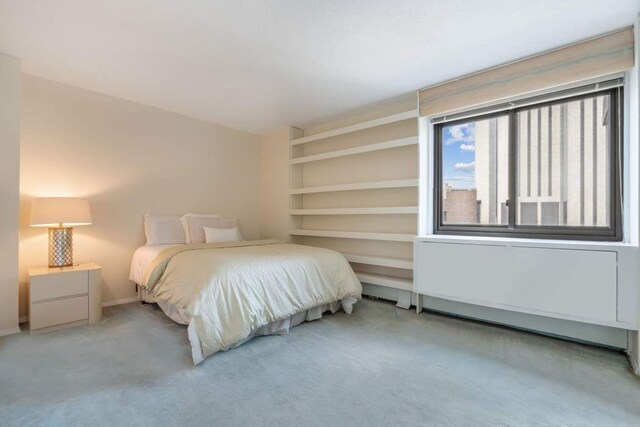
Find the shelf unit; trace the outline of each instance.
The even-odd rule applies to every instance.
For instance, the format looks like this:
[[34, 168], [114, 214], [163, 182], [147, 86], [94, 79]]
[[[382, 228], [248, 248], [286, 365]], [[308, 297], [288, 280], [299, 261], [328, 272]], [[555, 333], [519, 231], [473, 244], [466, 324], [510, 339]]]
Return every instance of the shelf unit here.
[[290, 164], [297, 164], [323, 160], [360, 154], [377, 151], [384, 150], [418, 144], [418, 136], [411, 137], [392, 140], [346, 149], [319, 154], [290, 159]]
[[341, 135], [371, 128], [409, 119], [418, 118], [418, 110], [414, 109], [400, 113], [352, 125], [337, 129], [316, 134], [306, 137], [296, 137], [291, 140], [291, 145], [294, 146], [329, 138]]
[[401, 180], [394, 180], [345, 184], [300, 188], [290, 189], [290, 195], [303, 194], [308, 194], [330, 192], [352, 191], [361, 190], [381, 189], [418, 187], [418, 179], [405, 179]]
[[383, 207], [361, 208], [334, 208], [312, 209], [294, 209], [290, 211], [290, 215], [367, 215], [396, 214], [418, 214], [418, 207], [414, 206], [409, 206], [407, 207]]
[[343, 253], [343, 254], [349, 262], [355, 263], [372, 265], [405, 269], [413, 270], [413, 260], [408, 258], [385, 257], [364, 255], [359, 254]]
[[413, 283], [412, 279], [406, 279], [383, 275], [370, 273], [356, 272], [356, 276], [358, 277], [361, 282], [377, 285], [391, 287], [397, 289], [409, 291], [413, 291]]
[[[412, 109], [343, 127], [305, 136], [304, 131], [296, 128], [290, 129], [290, 233], [294, 242], [334, 248], [344, 246], [344, 250], [339, 249], [353, 266], [361, 282], [396, 289], [400, 291], [413, 291], [412, 272], [413, 268], [412, 245], [416, 233], [398, 232], [388, 224], [404, 224], [401, 229], [414, 228], [406, 223], [417, 225], [418, 207], [417, 151], [394, 151], [400, 147], [418, 146], [418, 110]], [[342, 178], [342, 183], [328, 183], [316, 173], [311, 185], [305, 185], [308, 181], [305, 173], [306, 167], [326, 169], [328, 178], [332, 175], [331, 164], [322, 161], [337, 158], [353, 159], [353, 169], [360, 169], [353, 181]], [[383, 177], [374, 170], [368, 171], [367, 161], [371, 158], [360, 155], [377, 152], [378, 159], [395, 159], [389, 173], [391, 179], [366, 179]], [[354, 220], [344, 223], [338, 231], [325, 223], [334, 225], [353, 215], [374, 216], [381, 219], [366, 223], [372, 231], [347, 230]], [[357, 206], [343, 207], [349, 204], [351, 195], [343, 193], [353, 192], [358, 201]], [[311, 155], [305, 152], [308, 143], [315, 143]], [[331, 138], [327, 151], [322, 152], [323, 142]], [[377, 197], [391, 197], [392, 201], [380, 202]], [[349, 142], [348, 148], [339, 149], [344, 140]], [[369, 139], [382, 142], [366, 143]], [[335, 200], [342, 200], [336, 207]]]
[[414, 234], [392, 233], [366, 232], [355, 232], [345, 231], [323, 230], [294, 229], [290, 231], [290, 235], [299, 236], [328, 237], [335, 238], [357, 239], [366, 240], [391, 241], [402, 242], [412, 242], [415, 236]]

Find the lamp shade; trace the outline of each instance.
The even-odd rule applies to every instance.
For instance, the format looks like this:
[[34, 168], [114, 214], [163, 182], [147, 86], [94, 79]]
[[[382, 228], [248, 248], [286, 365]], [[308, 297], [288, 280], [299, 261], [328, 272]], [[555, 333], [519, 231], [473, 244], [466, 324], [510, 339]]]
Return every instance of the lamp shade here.
[[84, 199], [74, 198], [37, 198], [32, 200], [30, 225], [43, 227], [72, 226], [87, 225], [91, 224], [91, 214], [88, 201]]

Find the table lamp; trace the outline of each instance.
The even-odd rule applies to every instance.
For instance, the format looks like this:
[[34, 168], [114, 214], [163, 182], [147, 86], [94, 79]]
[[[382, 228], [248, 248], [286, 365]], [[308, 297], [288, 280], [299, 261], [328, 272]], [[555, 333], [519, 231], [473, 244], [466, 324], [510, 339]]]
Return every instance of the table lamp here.
[[76, 198], [37, 198], [32, 200], [30, 225], [34, 227], [49, 227], [49, 244], [48, 257], [49, 268], [69, 267], [73, 265], [73, 226], [86, 225], [91, 225], [91, 216], [89, 204], [87, 200]]

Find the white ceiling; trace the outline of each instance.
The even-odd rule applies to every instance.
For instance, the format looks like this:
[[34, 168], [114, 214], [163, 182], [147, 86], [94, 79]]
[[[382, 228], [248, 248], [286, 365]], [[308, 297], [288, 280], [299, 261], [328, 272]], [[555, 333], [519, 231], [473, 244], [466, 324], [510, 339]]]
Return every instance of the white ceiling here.
[[260, 134], [283, 125], [305, 126], [347, 110], [407, 92], [451, 78], [633, 24], [640, 9], [640, 0], [242, 0], [0, 0], [0, 52], [22, 58], [23, 72]]

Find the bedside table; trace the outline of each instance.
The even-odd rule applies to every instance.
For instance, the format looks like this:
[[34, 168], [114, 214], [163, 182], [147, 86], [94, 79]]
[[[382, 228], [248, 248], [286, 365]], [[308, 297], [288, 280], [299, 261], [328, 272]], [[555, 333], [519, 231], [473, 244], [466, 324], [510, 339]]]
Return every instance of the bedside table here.
[[90, 263], [64, 268], [47, 268], [29, 269], [29, 326], [31, 334], [51, 331], [84, 324], [94, 324], [102, 319], [101, 294], [101, 267], [96, 264]]

